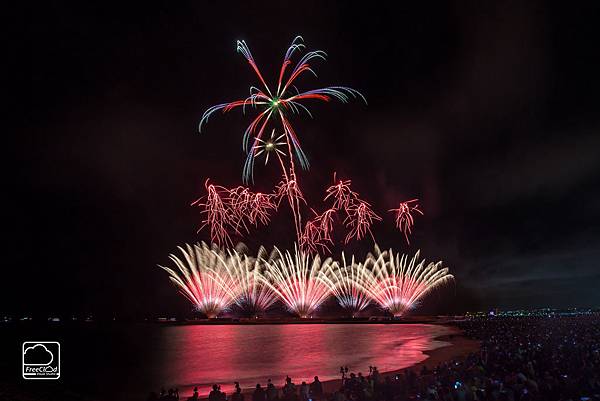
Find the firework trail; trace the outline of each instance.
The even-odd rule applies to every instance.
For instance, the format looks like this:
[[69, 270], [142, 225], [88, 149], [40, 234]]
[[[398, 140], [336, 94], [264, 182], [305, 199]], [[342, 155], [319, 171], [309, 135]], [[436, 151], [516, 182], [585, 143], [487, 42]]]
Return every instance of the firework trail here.
[[311, 254], [317, 253], [319, 249], [329, 252], [328, 244], [333, 244], [333, 240], [331, 234], [333, 230], [333, 219], [336, 213], [335, 209], [331, 208], [321, 214], [317, 214], [313, 209], [312, 211], [315, 215], [312, 220], [307, 221], [300, 240], [300, 247], [303, 252], [307, 252]]
[[[303, 168], [307, 169], [309, 165], [307, 158], [302, 149], [298, 138], [289, 121], [290, 114], [299, 114], [302, 110], [312, 117], [309, 110], [301, 101], [308, 100], [316, 100], [328, 102], [333, 99], [346, 103], [353, 98], [359, 98], [366, 102], [362, 94], [352, 88], [341, 86], [333, 86], [301, 92], [294, 86], [295, 80], [305, 72], [310, 72], [316, 75], [310, 66], [312, 62], [319, 59], [326, 60], [326, 53], [322, 51], [309, 51], [292, 67], [292, 56], [304, 50], [303, 37], [297, 36], [292, 42], [284, 57], [276, 87], [270, 87], [262, 75], [248, 46], [243, 40], [237, 42], [237, 51], [245, 57], [260, 82], [260, 88], [251, 86], [249, 96], [243, 99], [216, 105], [211, 107], [204, 112], [199, 125], [200, 131], [203, 125], [217, 111], [227, 112], [235, 108], [241, 108], [245, 112], [247, 106], [258, 110], [258, 114], [246, 129], [243, 138], [243, 149], [248, 152], [243, 177], [246, 182], [252, 180], [254, 159], [269, 122], [279, 123], [285, 136], [285, 140]], [[290, 151], [290, 162], [293, 155]]]
[[332, 293], [337, 299], [340, 306], [345, 309], [354, 317], [368, 306], [371, 300], [365, 288], [370, 282], [369, 278], [371, 277], [372, 273], [364, 267], [362, 263], [356, 263], [353, 255], [350, 264], [347, 263], [344, 253], [342, 253], [342, 263], [334, 262], [326, 275]]
[[376, 256], [370, 256], [364, 266], [365, 272], [365, 289], [370, 297], [382, 308], [387, 310], [395, 316], [402, 316], [431, 291], [452, 280], [454, 277], [448, 273], [448, 268], [441, 268], [442, 261], [435, 263], [431, 262], [426, 264], [425, 260], [418, 261], [420, 256], [420, 250], [409, 260], [407, 255], [395, 254], [391, 251], [382, 253], [376, 247]]
[[324, 201], [331, 199], [333, 202], [332, 208], [338, 210], [348, 210], [351, 206], [358, 198], [358, 194], [350, 189], [351, 180], [340, 180], [336, 182], [336, 174], [334, 171], [334, 180], [335, 184], [327, 188], [325, 197]]
[[370, 204], [366, 201], [358, 200], [347, 209], [347, 216], [345, 220], [345, 224], [349, 231], [345, 239], [346, 244], [354, 238], [358, 240], [362, 239], [368, 232], [374, 240], [374, 237], [371, 230], [371, 226], [374, 221], [381, 221], [382, 219], [371, 208]]
[[233, 244], [229, 235], [228, 228], [232, 228], [238, 233], [238, 224], [236, 223], [235, 214], [231, 212], [230, 207], [227, 205], [229, 193], [228, 189], [221, 186], [217, 186], [213, 184], [209, 184], [209, 178], [205, 182], [205, 186], [207, 193], [206, 197], [199, 198], [190, 205], [202, 208], [201, 214], [204, 218], [198, 232], [200, 232], [204, 227], [208, 226], [210, 230], [211, 242], [220, 245], [226, 245]]
[[207, 195], [196, 200], [190, 205], [200, 207], [203, 220], [198, 232], [208, 226], [210, 231], [211, 241], [219, 246], [233, 246], [230, 233], [241, 235], [242, 231], [249, 232], [248, 225], [268, 224], [270, 220], [270, 212], [277, 209], [275, 194], [254, 193], [246, 187], [239, 186], [231, 189], [221, 186], [210, 184], [206, 179], [205, 186]]
[[309, 220], [306, 224], [303, 232], [300, 238], [300, 247], [302, 251], [310, 254], [314, 254], [318, 252], [319, 248], [323, 249], [328, 250], [327, 244], [322, 241], [321, 234], [320, 226], [318, 221], [313, 220]]
[[275, 247], [279, 259], [266, 264], [266, 269], [263, 275], [263, 282], [277, 294], [289, 311], [302, 318], [310, 317], [313, 313], [330, 295], [330, 286], [324, 278], [325, 272], [332, 263], [331, 257], [322, 262], [319, 256], [311, 256], [305, 253], [301, 253], [296, 245], [293, 256], [289, 251], [283, 253]]
[[306, 201], [298, 184], [296, 179], [291, 179], [286, 173], [275, 189], [275, 197], [277, 200], [277, 206], [279, 206], [284, 197], [287, 199], [293, 214], [296, 236], [298, 239], [302, 237], [302, 233], [301, 229], [302, 223], [301, 219], [300, 206], [301, 202], [306, 204]]
[[221, 259], [224, 255], [222, 251], [215, 247], [211, 248], [203, 242], [192, 246], [187, 243], [185, 248], [177, 247], [184, 256], [183, 260], [172, 254], [168, 256], [176, 266], [177, 270], [158, 265], [168, 273], [170, 279], [184, 296], [194, 305], [196, 309], [210, 318], [214, 318], [221, 312], [229, 307], [238, 296], [235, 284], [223, 270]]
[[254, 193], [250, 198], [248, 206], [249, 211], [248, 216], [249, 220], [256, 226], [259, 222], [264, 225], [268, 225], [270, 219], [269, 210], [277, 210], [277, 206], [274, 200], [274, 194], [265, 194], [258, 192], [260, 193]]
[[[418, 199], [414, 199], [407, 201], [400, 203], [398, 208], [388, 210], [391, 212], [395, 212], [395, 222], [398, 229], [404, 234], [407, 244], [410, 244], [409, 236], [412, 232], [412, 228], [414, 225], [414, 220], [412, 212], [416, 212], [424, 216], [424, 213], [419, 209], [419, 205], [415, 202], [418, 202]], [[415, 203], [414, 206], [410, 203]]]
[[274, 194], [255, 193], [251, 191], [246, 187], [240, 186], [232, 189], [224, 189], [228, 192], [227, 205], [235, 223], [235, 227], [244, 227], [246, 232], [248, 232], [246, 220], [252, 225], [257, 226], [259, 222], [266, 225], [270, 222], [270, 210], [277, 210], [277, 205], [274, 199]]
[[277, 294], [268, 286], [264, 284], [262, 273], [267, 263], [273, 263], [277, 255], [273, 251], [270, 256], [262, 245], [256, 257], [249, 256], [242, 252], [242, 245], [239, 243], [235, 250], [227, 250], [227, 254], [216, 252], [215, 254], [218, 258], [220, 262], [219, 268], [215, 270], [210, 269], [212, 273], [224, 276], [222, 281], [229, 283], [235, 296], [234, 302], [243, 312], [252, 316], [259, 316], [264, 314], [277, 300]]
[[370, 204], [359, 197], [359, 194], [351, 189], [351, 180], [336, 180], [336, 173], [334, 173], [334, 184], [327, 188], [324, 201], [330, 200], [332, 204], [331, 210], [339, 210], [344, 212], [346, 216], [344, 220], [344, 224], [349, 231], [345, 239], [346, 244], [353, 239], [361, 240], [368, 232], [374, 239], [371, 229], [372, 222], [383, 220], [372, 209]]

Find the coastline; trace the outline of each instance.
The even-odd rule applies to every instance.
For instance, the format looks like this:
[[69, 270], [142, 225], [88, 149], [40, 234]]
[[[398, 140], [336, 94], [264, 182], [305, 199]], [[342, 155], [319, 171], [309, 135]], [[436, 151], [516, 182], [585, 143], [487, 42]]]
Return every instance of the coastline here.
[[[454, 330], [453, 334], [446, 334], [435, 338], [435, 340], [449, 343], [450, 344], [431, 350], [422, 351], [427, 357], [422, 361], [411, 366], [391, 371], [379, 372], [382, 378], [402, 373], [408, 369], [413, 370], [418, 373], [424, 366], [428, 369], [433, 369], [439, 364], [457, 358], [463, 358], [473, 352], [479, 351], [480, 342], [466, 337], [461, 329], [451, 324], [442, 324]], [[341, 379], [323, 381], [323, 388], [325, 393], [332, 393], [339, 389], [341, 385]]]
[[[408, 369], [413, 370], [418, 373], [424, 366], [429, 369], [433, 369], [439, 364], [453, 359], [465, 357], [471, 353], [479, 350], [480, 342], [466, 337], [463, 331], [450, 323], [439, 323], [439, 325], [447, 327], [453, 331], [452, 333], [439, 336], [433, 339], [444, 342], [449, 344], [430, 350], [422, 351], [426, 358], [422, 361], [408, 367], [390, 371], [380, 372], [382, 378], [402, 373]], [[324, 393], [331, 394], [340, 388], [341, 384], [341, 379], [322, 381]], [[254, 388], [243, 388], [242, 392], [247, 400], [251, 399]], [[199, 400], [206, 400], [209, 398], [200, 396]]]

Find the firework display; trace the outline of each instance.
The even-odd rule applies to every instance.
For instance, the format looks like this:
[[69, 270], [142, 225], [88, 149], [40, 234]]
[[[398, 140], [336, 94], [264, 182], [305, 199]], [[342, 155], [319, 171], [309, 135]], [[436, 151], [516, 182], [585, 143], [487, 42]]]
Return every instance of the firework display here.
[[336, 298], [340, 306], [351, 314], [354, 318], [370, 304], [371, 300], [365, 287], [367, 274], [371, 274], [369, 270], [365, 268], [364, 263], [356, 263], [353, 255], [349, 264], [345, 256], [342, 252], [342, 258], [341, 263], [335, 262], [327, 275], [327, 282], [330, 283], [332, 293]]
[[275, 248], [280, 257], [272, 263], [268, 263], [265, 272], [263, 282], [275, 292], [291, 313], [303, 318], [309, 317], [330, 295], [330, 287], [323, 276], [331, 264], [333, 259], [329, 258], [322, 261], [319, 255], [312, 256], [301, 252], [296, 246], [293, 256], [289, 251], [282, 253], [279, 249]]
[[354, 317], [358, 315], [372, 303], [396, 316], [401, 316], [411, 309], [432, 290], [452, 280], [447, 268], [441, 268], [441, 262], [425, 264], [425, 260], [419, 261], [419, 250], [411, 259], [406, 255], [394, 254], [392, 250], [382, 252], [375, 245], [375, 255], [369, 253], [364, 262], [356, 262], [353, 254], [348, 260], [342, 252], [341, 262], [301, 252], [297, 246], [294, 253], [284, 252], [275, 247], [269, 254], [262, 245], [256, 257], [249, 256], [241, 243], [234, 249], [222, 249], [202, 243], [179, 248], [184, 256], [185, 262], [171, 254], [171, 258], [179, 271], [163, 266], [182, 294], [191, 301], [198, 311], [212, 319], [235, 304], [245, 315], [262, 316], [278, 300], [294, 315], [303, 318], [311, 317], [330, 296], [334, 296], [340, 305]]
[[245, 57], [259, 80], [262, 88], [251, 86], [249, 94], [246, 98], [213, 106], [206, 110], [201, 119], [199, 129], [217, 111], [227, 112], [240, 106], [244, 111], [248, 106], [260, 110], [258, 115], [245, 130], [243, 138], [243, 149], [248, 152], [244, 169], [244, 181], [252, 180], [254, 160], [258, 154], [257, 150], [265, 143], [263, 136], [269, 123], [277, 124], [284, 132], [275, 142], [282, 141], [284, 137], [290, 151], [290, 168], [293, 172], [292, 148], [301, 166], [307, 170], [309, 163], [296, 134], [289, 121], [289, 114], [299, 114], [302, 110], [312, 117], [308, 108], [300, 102], [306, 100], [318, 100], [327, 102], [334, 98], [346, 104], [352, 98], [360, 98], [366, 103], [364, 96], [356, 90], [348, 87], [340, 86], [333, 86], [301, 92], [294, 85], [295, 80], [307, 71], [317, 76], [311, 66], [313, 61], [326, 59], [326, 53], [320, 50], [307, 52], [291, 69], [293, 54], [302, 52], [305, 48], [302, 36], [297, 36], [292, 42], [285, 54], [280, 70], [276, 88], [268, 85], [259, 69], [251, 52], [245, 41], [237, 41], [237, 51]]
[[265, 284], [263, 277], [263, 272], [267, 265], [273, 263], [277, 256], [274, 251], [269, 255], [264, 247], [261, 246], [256, 257], [252, 257], [240, 251], [241, 247], [239, 243], [235, 250], [227, 250], [226, 253], [220, 252], [214, 252], [219, 259], [221, 265], [216, 269], [206, 267], [212, 273], [211, 278], [221, 274], [225, 276], [225, 279], [216, 281], [229, 284], [232, 291], [236, 296], [233, 301], [240, 309], [245, 314], [252, 316], [261, 316], [276, 302], [277, 295], [272, 288]]
[[203, 242], [194, 246], [178, 247], [184, 257], [184, 261], [172, 253], [169, 257], [179, 271], [163, 266], [159, 266], [169, 273], [169, 278], [186, 298], [190, 300], [197, 310], [212, 319], [226, 309], [237, 299], [238, 295], [234, 282], [223, 267], [222, 258], [226, 255], [218, 248], [213, 246], [212, 248]]
[[426, 263], [424, 259], [419, 261], [421, 251], [417, 251], [413, 257], [409, 259], [408, 255], [399, 253], [395, 254], [391, 249], [387, 252], [380, 253], [376, 247], [376, 257], [370, 256], [364, 266], [365, 272], [363, 286], [369, 297], [381, 307], [397, 317], [402, 316], [413, 307], [431, 291], [454, 279], [447, 268], [441, 268], [442, 261]]
[[414, 225], [414, 218], [412, 214], [414, 212], [418, 213], [421, 215], [425, 214], [419, 209], [419, 205], [415, 202], [418, 202], [418, 199], [414, 199], [407, 201], [400, 203], [398, 208], [388, 210], [391, 212], [395, 212], [396, 217], [395, 220], [397, 228], [404, 234], [407, 244], [410, 244], [409, 236], [412, 232], [412, 228]]
[[256, 226], [260, 223], [266, 225], [270, 220], [270, 212], [277, 209], [278, 205], [275, 201], [275, 194], [254, 193], [248, 188], [241, 186], [232, 189], [212, 184], [207, 179], [205, 183], [207, 195], [194, 201], [191, 205], [202, 208], [203, 220], [198, 232], [205, 227], [209, 227], [212, 242], [220, 246], [233, 244], [230, 235], [230, 231], [240, 236], [244, 232], [249, 232], [249, 225]]
[[[345, 103], [354, 98], [366, 99], [358, 90], [343, 86], [333, 86], [301, 92], [294, 86], [297, 78], [307, 72], [314, 73], [312, 65], [317, 60], [326, 60], [324, 51], [307, 51], [295, 65], [291, 59], [305, 50], [303, 39], [298, 35], [292, 42], [285, 55], [275, 85], [268, 85], [245, 41], [237, 41], [237, 49], [249, 63], [259, 82], [258, 86], [251, 86], [247, 98], [213, 106], [204, 112], [199, 125], [200, 130], [212, 115], [219, 111], [225, 113], [239, 107], [244, 113], [249, 107], [258, 113], [243, 133], [243, 146], [246, 156], [242, 176], [245, 184], [254, 181], [254, 162], [262, 157], [266, 166], [271, 159], [280, 171], [281, 180], [269, 193], [253, 191], [250, 186], [224, 187], [205, 180], [205, 195], [192, 202], [192, 206], [200, 208], [201, 222], [198, 232], [208, 228], [212, 247], [203, 243], [179, 248], [184, 256], [184, 261], [173, 255], [169, 255], [177, 269], [164, 268], [181, 293], [192, 302], [196, 309], [211, 318], [224, 311], [237, 309], [253, 316], [261, 316], [279, 300], [290, 313], [302, 318], [311, 317], [330, 296], [335, 297], [340, 305], [354, 317], [362, 313], [372, 304], [396, 316], [402, 316], [433, 290], [453, 278], [440, 262], [427, 264], [419, 259], [419, 251], [410, 260], [407, 255], [394, 254], [392, 250], [381, 252], [378, 247], [360, 263], [353, 255], [347, 259], [342, 251], [340, 263], [327, 256], [333, 248], [369, 238], [375, 243], [373, 224], [382, 220], [373, 206], [354, 190], [350, 179], [340, 179], [333, 173], [333, 183], [324, 191], [323, 208], [311, 208], [300, 186], [295, 161], [307, 171], [309, 164], [296, 132], [290, 122], [289, 116], [303, 112], [313, 117], [303, 101], [309, 100], [328, 101], [335, 99]], [[292, 213], [296, 239], [293, 252], [283, 251], [276, 247], [269, 253], [261, 246], [256, 256], [250, 256], [242, 244], [233, 249], [234, 237], [242, 238], [260, 225], [267, 226], [282, 204], [289, 206]], [[400, 203], [388, 212], [394, 212], [396, 226], [410, 246], [415, 214], [423, 215], [416, 198]], [[338, 237], [334, 232], [334, 226], [346, 229], [345, 235]]]

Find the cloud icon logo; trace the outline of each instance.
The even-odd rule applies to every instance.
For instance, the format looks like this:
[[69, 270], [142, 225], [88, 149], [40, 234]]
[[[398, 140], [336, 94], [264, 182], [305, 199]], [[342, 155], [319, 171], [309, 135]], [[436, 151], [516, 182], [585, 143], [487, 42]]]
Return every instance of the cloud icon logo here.
[[24, 356], [23, 360], [25, 365], [36, 366], [44, 366], [49, 365], [53, 362], [54, 358], [53, 354], [47, 349], [45, 345], [41, 344], [36, 344], [36, 345], [26, 348], [24, 352]]

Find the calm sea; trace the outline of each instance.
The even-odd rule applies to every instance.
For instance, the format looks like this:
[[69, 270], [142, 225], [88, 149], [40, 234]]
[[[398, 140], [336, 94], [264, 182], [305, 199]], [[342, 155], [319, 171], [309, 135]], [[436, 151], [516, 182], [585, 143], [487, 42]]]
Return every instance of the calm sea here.
[[[187, 397], [194, 386], [199, 386], [202, 394], [206, 394], [213, 383], [220, 383], [224, 391], [230, 393], [234, 381], [239, 381], [242, 387], [253, 387], [258, 383], [265, 384], [270, 377], [277, 386], [283, 383], [287, 374], [298, 383], [318, 375], [322, 381], [339, 378], [339, 366], [348, 366], [351, 371], [368, 373], [368, 366], [376, 366], [382, 372], [409, 367], [425, 359], [424, 351], [450, 345], [434, 338], [452, 333], [452, 329], [442, 326], [422, 324], [301, 324], [279, 325], [198, 325], [164, 326], [155, 324], [119, 325], [80, 324], [32, 326], [15, 324], [1, 326], [0, 387], [3, 383], [27, 392], [70, 393], [88, 396], [92, 399], [144, 400], [150, 391], [173, 387], [179, 388], [180, 394]], [[56, 382], [27, 382], [21, 378], [21, 341], [59, 341], [61, 345], [61, 378]]]

